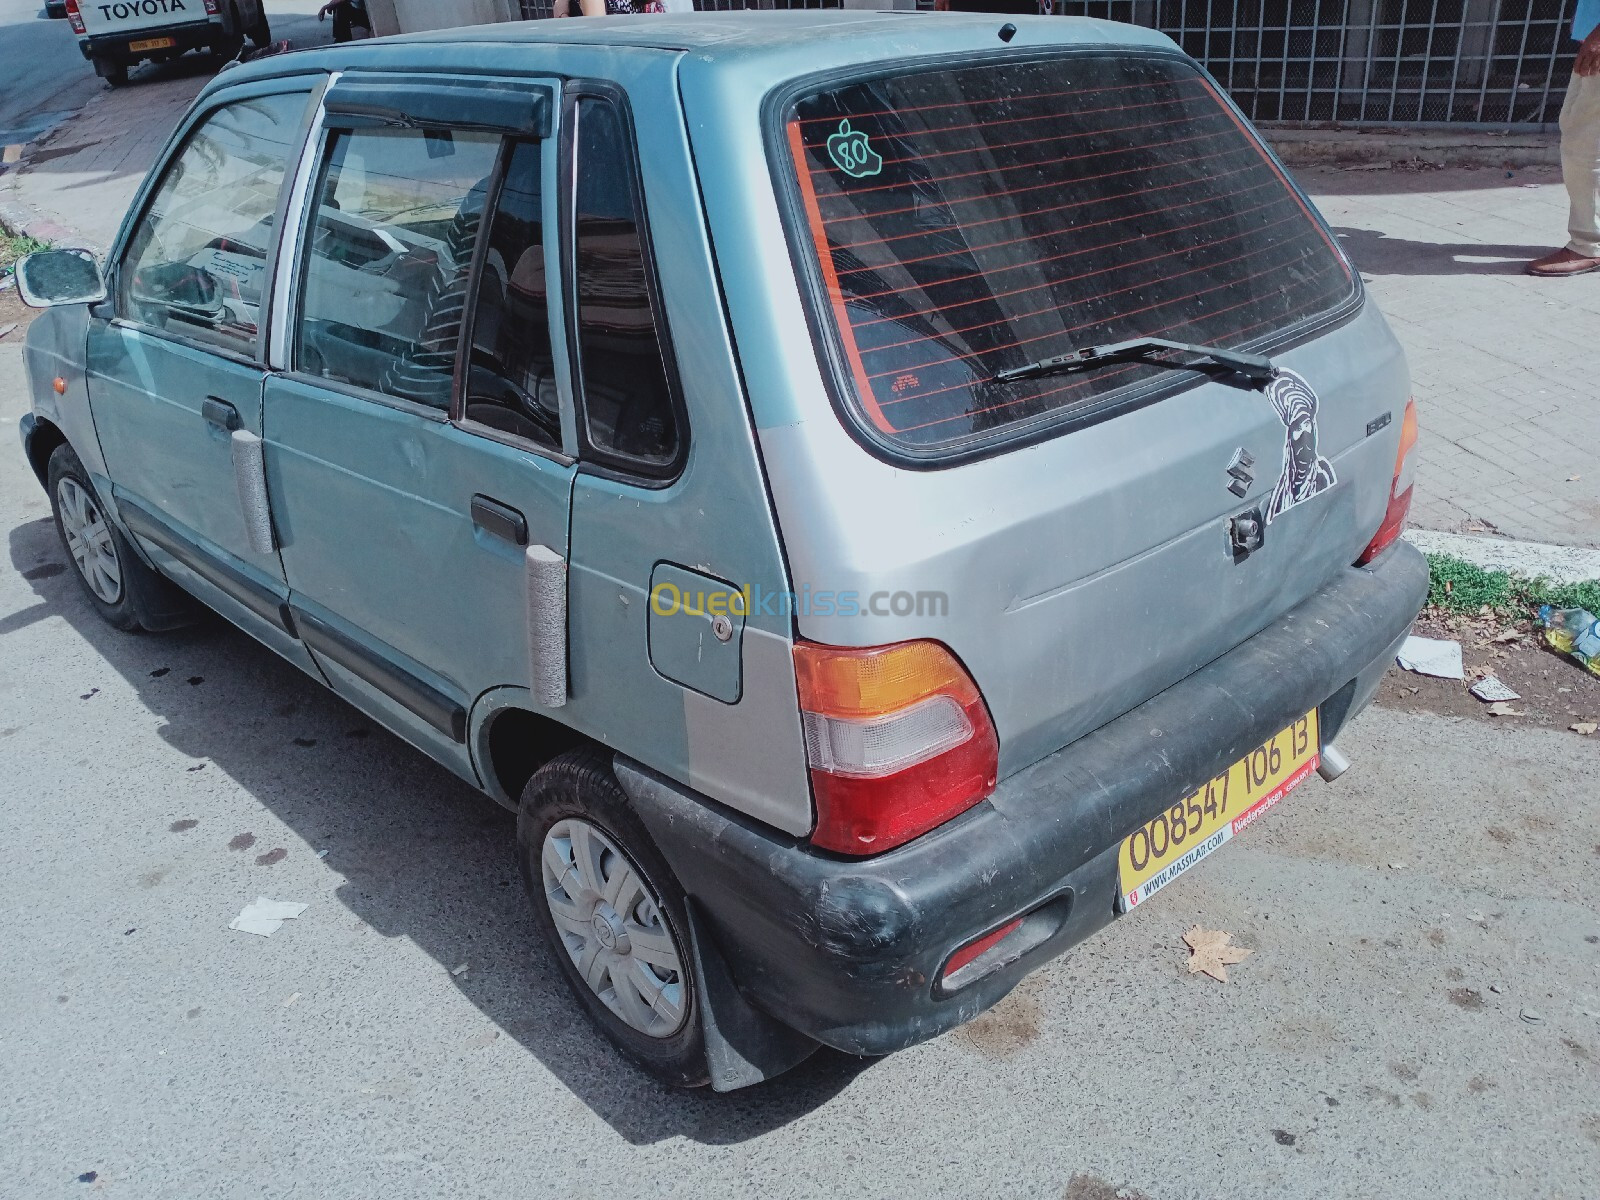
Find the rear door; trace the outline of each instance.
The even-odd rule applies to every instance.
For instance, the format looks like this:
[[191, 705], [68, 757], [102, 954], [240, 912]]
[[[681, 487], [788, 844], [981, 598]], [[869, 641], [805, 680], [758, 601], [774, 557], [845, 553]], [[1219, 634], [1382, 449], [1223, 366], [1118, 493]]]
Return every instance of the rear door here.
[[534, 628], [560, 639], [558, 666], [564, 670], [564, 611], [546, 627], [532, 575], [565, 559], [572, 474], [570, 392], [558, 379], [546, 278], [555, 210], [552, 84], [540, 82], [346, 76], [330, 88], [318, 166], [307, 200], [286, 370], [270, 378], [264, 402], [268, 473], [296, 626], [335, 688], [470, 779], [474, 775], [466, 745], [466, 717], [476, 697], [498, 686], [531, 688], [537, 650], [529, 639]]
[[156, 180], [112, 265], [113, 297], [89, 321], [87, 360], [91, 409], [120, 512], [145, 549], [200, 590], [204, 598], [285, 653], [304, 658], [282, 619], [283, 571], [273, 541], [260, 474], [261, 395], [264, 376], [262, 315], [268, 308], [273, 255], [292, 177], [308, 128], [313, 82], [303, 79], [268, 81], [230, 92], [194, 117]]
[[[1180, 55], [1127, 48], [907, 67], [795, 86], [770, 129], [796, 262], [809, 285], [810, 315], [840, 419], [864, 450], [840, 451], [837, 421], [774, 429], [763, 436], [798, 586], [938, 593], [936, 608], [870, 609], [866, 622], [801, 614], [803, 636], [849, 644], [931, 635], [949, 643], [970, 667], [991, 704], [1002, 739], [1002, 770], [1023, 765], [1105, 722], [1225, 652], [1299, 602], [1358, 555], [1383, 516], [1407, 382], [1397, 349], [1324, 226], [1208, 78]], [[1265, 352], [1290, 371], [1264, 391], [1232, 379], [1133, 361], [1015, 380], [1001, 373], [1091, 346], [1151, 335]], [[1235, 518], [1258, 520], [1264, 544], [1234, 547]]]

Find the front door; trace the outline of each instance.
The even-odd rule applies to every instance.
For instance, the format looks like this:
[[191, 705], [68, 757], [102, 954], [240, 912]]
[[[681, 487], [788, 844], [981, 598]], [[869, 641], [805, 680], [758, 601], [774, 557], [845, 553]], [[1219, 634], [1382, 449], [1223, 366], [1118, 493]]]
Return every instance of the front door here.
[[263, 314], [277, 227], [305, 133], [310, 83], [280, 80], [231, 96], [196, 119], [158, 179], [113, 266], [114, 293], [90, 323], [86, 351], [92, 413], [121, 516], [147, 553], [213, 605], [280, 650], [303, 662], [304, 656], [282, 621], [283, 573], [273, 542], [260, 467]]
[[[531, 688], [540, 667], [564, 669], [565, 621], [559, 594], [540, 598], [540, 563], [560, 566], [566, 555], [572, 473], [570, 399], [558, 388], [546, 281], [554, 214], [548, 88], [534, 83], [496, 85], [521, 94], [515, 112], [538, 114], [520, 129], [483, 128], [482, 88], [465, 89], [461, 120], [451, 120], [456, 88], [412, 79], [391, 97], [369, 96], [351, 107], [366, 112], [392, 104], [404, 109], [404, 121], [377, 127], [357, 116], [341, 128], [339, 84], [328, 93], [329, 124], [307, 208], [289, 369], [268, 379], [265, 398], [267, 465], [292, 607], [301, 635], [338, 691], [471, 779], [465, 721], [475, 698], [496, 687]], [[556, 649], [542, 661], [536, 638], [548, 624]]]

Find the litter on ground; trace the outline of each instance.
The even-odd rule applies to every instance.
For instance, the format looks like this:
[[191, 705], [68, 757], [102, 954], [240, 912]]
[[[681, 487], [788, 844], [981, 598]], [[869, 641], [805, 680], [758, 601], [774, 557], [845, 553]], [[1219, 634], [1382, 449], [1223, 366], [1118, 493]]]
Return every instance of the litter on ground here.
[[1521, 695], [1500, 680], [1496, 676], [1490, 675], [1470, 687], [1469, 691], [1481, 701], [1492, 702], [1511, 701], [1521, 699]]
[[250, 902], [230, 924], [229, 928], [265, 937], [269, 937], [279, 929], [285, 920], [298, 918], [309, 905], [303, 903], [278, 901], [258, 896], [256, 900]]
[[1461, 646], [1459, 641], [1427, 638], [1411, 635], [1406, 638], [1397, 655], [1397, 662], [1403, 668], [1416, 673], [1442, 678], [1464, 680], [1465, 676]]

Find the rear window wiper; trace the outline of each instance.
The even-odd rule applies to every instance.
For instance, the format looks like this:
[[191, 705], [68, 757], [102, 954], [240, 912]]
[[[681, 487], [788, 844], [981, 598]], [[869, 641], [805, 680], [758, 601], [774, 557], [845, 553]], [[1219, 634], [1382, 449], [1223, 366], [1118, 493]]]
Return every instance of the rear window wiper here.
[[[998, 372], [993, 378], [998, 382], [1011, 382], [1086, 369], [1110, 362], [1125, 361], [1144, 361], [1153, 365], [1180, 369], [1205, 370], [1211, 365], [1224, 367], [1247, 377], [1253, 384], [1264, 385], [1275, 377], [1278, 368], [1265, 356], [1199, 344], [1180, 342], [1157, 337], [1146, 337], [1105, 345], [1088, 347], [1065, 354], [1041, 359], [1022, 366]], [[1195, 363], [1155, 357], [1158, 352], [1184, 352], [1200, 356], [1209, 362]]]

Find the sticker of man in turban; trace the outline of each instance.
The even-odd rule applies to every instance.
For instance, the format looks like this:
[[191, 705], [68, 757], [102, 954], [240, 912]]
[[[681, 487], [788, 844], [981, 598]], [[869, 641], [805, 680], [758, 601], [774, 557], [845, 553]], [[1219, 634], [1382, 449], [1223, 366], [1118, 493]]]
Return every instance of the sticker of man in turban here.
[[1283, 466], [1266, 511], [1266, 519], [1269, 524], [1279, 514], [1328, 488], [1336, 482], [1335, 470], [1329, 460], [1319, 454], [1317, 420], [1318, 398], [1304, 378], [1291, 371], [1281, 369], [1266, 389], [1266, 394], [1286, 429]]

